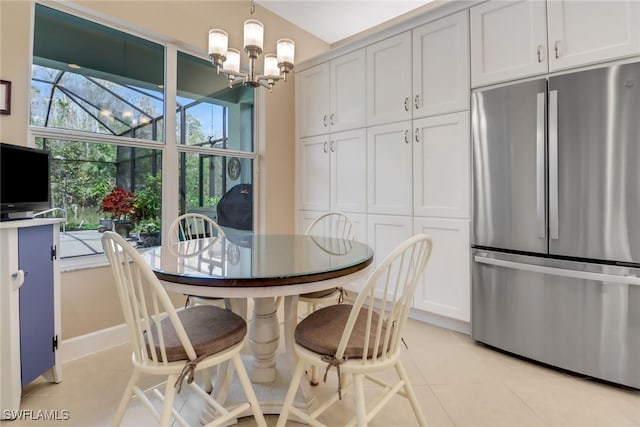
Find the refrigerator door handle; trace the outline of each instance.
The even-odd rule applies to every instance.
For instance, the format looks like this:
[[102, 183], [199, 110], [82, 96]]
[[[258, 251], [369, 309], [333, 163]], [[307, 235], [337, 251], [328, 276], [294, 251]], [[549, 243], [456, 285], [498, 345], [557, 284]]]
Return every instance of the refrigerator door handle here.
[[537, 93], [536, 128], [536, 217], [537, 221], [538, 237], [542, 238], [546, 238], [545, 197], [545, 109], [545, 92]]
[[640, 286], [640, 277], [634, 276], [628, 276], [572, 270], [517, 262], [500, 259], [491, 258], [475, 255], [474, 261], [480, 263], [500, 267], [551, 275], [565, 277], [602, 282], [623, 284]]
[[548, 149], [549, 167], [549, 217], [550, 239], [559, 239], [558, 208], [559, 193], [558, 170], [558, 90], [551, 90], [549, 93], [549, 133], [548, 141], [549, 145]]

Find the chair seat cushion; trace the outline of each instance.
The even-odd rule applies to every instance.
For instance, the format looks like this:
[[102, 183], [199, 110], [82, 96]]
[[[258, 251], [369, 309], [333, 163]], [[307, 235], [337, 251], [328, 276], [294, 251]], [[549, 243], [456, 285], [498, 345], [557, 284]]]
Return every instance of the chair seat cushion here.
[[[322, 308], [312, 313], [300, 322], [297, 326], [294, 334], [296, 343], [312, 351], [322, 355], [334, 356], [351, 312], [353, 306], [349, 304], [338, 304]], [[362, 309], [359, 313], [344, 355], [348, 358], [362, 358], [366, 333], [367, 310]], [[373, 356], [373, 343], [379, 316], [374, 312], [372, 316], [372, 327], [369, 333], [370, 337], [368, 355]], [[382, 349], [378, 348], [377, 355], [381, 354]]]
[[[197, 356], [209, 355], [217, 353], [242, 341], [247, 331], [246, 321], [242, 318], [229, 310], [209, 305], [200, 305], [177, 312], [187, 334], [191, 341]], [[169, 318], [162, 319], [161, 323], [167, 355], [167, 361], [188, 360], [187, 355]], [[160, 358], [160, 349], [158, 345], [158, 333], [156, 325], [152, 325], [151, 332], [154, 340], [156, 353]]]
[[323, 298], [331, 295], [336, 293], [340, 291], [340, 288], [336, 287], [337, 288], [331, 288], [323, 290], [313, 292], [302, 294], [299, 296], [302, 298]]

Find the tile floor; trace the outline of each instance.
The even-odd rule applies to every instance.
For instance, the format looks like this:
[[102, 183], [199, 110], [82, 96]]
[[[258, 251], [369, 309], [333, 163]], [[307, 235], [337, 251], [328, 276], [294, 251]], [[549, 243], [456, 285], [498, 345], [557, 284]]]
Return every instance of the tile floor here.
[[[640, 391], [614, 386], [531, 363], [488, 348], [473, 341], [469, 336], [416, 321], [410, 320], [404, 337], [409, 348], [403, 352], [403, 361], [410, 376], [430, 426], [454, 426], [501, 427], [538, 426], [611, 427], [640, 426]], [[50, 384], [38, 379], [23, 391], [22, 409], [51, 409], [67, 410], [70, 418], [65, 421], [14, 420], [0, 422], [3, 427], [58, 425], [87, 427], [108, 425], [129, 375], [129, 348], [126, 344], [63, 365], [63, 381], [59, 384]], [[417, 425], [407, 401], [395, 397], [371, 425], [378, 427], [405, 427]], [[139, 401], [132, 401], [122, 424], [128, 427], [154, 425], [153, 421]], [[184, 392], [180, 395], [181, 413], [197, 425], [199, 405]], [[350, 401], [346, 399], [323, 420], [331, 426], [342, 426]], [[252, 418], [242, 418], [237, 426], [255, 426]], [[269, 427], [276, 424], [276, 416], [268, 416]], [[326, 391], [329, 385], [318, 386], [318, 392]]]

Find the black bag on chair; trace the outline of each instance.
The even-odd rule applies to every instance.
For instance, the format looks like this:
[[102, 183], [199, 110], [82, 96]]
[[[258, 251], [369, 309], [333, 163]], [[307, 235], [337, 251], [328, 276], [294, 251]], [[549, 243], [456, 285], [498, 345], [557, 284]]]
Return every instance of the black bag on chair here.
[[242, 230], [253, 230], [252, 213], [252, 184], [238, 184], [230, 189], [220, 200], [217, 206], [217, 221], [220, 226], [229, 227]]

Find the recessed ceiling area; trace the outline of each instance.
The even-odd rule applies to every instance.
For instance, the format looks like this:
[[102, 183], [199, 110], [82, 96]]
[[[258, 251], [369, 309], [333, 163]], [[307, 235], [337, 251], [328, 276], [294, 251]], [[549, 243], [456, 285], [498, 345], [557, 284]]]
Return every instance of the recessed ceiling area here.
[[256, 3], [321, 39], [327, 43], [332, 44], [383, 23], [429, 3], [434, 0], [397, 0], [393, 1], [373, 0], [353, 0], [349, 1], [339, 0], [256, 0]]

